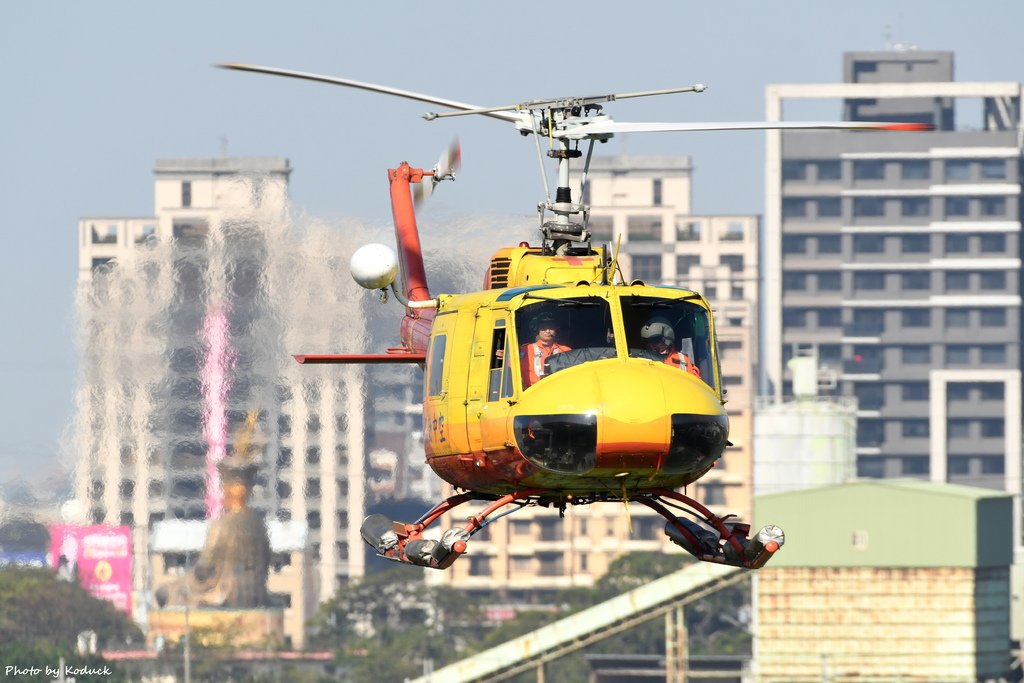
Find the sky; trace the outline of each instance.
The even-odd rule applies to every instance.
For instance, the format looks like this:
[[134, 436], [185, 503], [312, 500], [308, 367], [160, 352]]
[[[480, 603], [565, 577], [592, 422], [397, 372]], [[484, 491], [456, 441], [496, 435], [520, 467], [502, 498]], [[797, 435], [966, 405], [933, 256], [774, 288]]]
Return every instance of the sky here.
[[[1018, 0], [863, 0], [854, 4], [815, 0], [704, 2], [511, 2], [355, 3], [180, 0], [172, 3], [54, 1], [6, 3], [0, 13], [0, 230], [8, 256], [0, 274], [0, 483], [18, 476], [33, 481], [51, 472], [72, 411], [77, 369], [74, 300], [77, 265], [77, 227], [80, 217], [153, 215], [153, 169], [156, 159], [228, 156], [278, 156], [290, 159], [292, 211], [333, 224], [353, 217], [387, 232], [390, 217], [385, 170], [404, 160], [428, 168], [454, 136], [461, 138], [464, 165], [456, 182], [434, 197], [428, 211], [478, 219], [481, 229], [532, 214], [543, 193], [533, 143], [499, 120], [469, 117], [428, 122], [419, 117], [429, 106], [361, 91], [211, 68], [217, 62], [244, 62], [319, 73], [403, 88], [488, 107], [539, 98], [616, 93], [705, 83], [707, 92], [614, 102], [605, 109], [618, 121], [713, 121], [762, 119], [766, 84], [838, 82], [844, 51], [887, 49], [897, 43], [954, 52], [956, 80], [1024, 81], [1024, 4]], [[697, 213], [761, 213], [763, 205], [763, 133], [752, 132], [618, 136], [597, 153], [689, 154], [694, 162], [694, 208]], [[444, 242], [444, 224], [430, 224], [429, 213], [420, 221], [425, 244]], [[839, 118], [838, 104], [808, 118]]]

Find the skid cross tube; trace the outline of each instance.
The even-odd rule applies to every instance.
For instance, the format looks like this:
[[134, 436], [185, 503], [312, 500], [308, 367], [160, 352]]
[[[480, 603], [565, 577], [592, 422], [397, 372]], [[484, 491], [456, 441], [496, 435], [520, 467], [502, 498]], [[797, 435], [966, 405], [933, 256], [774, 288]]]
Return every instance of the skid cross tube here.
[[[651, 497], [640, 497], [636, 500], [660, 514], [686, 539], [687, 545], [679, 544], [699, 560], [757, 570], [769, 561], [779, 545], [765, 546], [753, 559], [747, 556], [746, 549], [737, 534], [718, 517], [699, 502], [679, 492], [667, 489], [654, 489], [650, 491]], [[707, 546], [662, 503], [661, 498], [669, 498], [684, 505], [700, 515], [703, 521], [713, 527], [718, 532], [720, 542], [725, 542], [738, 559], [731, 558], [717, 544], [711, 553], [699, 552]]]
[[[444, 514], [469, 501], [490, 498], [474, 492], [468, 492], [452, 496], [437, 505], [413, 523], [394, 522], [392, 529], [394, 536], [393, 545], [385, 549], [375, 548], [381, 557], [403, 563], [440, 569], [446, 569], [467, 550], [466, 542], [473, 534], [484, 526], [486, 518], [506, 505], [545, 493], [545, 489], [526, 489], [504, 495], [494, 500], [479, 513], [470, 517], [463, 527], [454, 527], [442, 535], [441, 541], [427, 541], [422, 538], [423, 532]], [[429, 559], [424, 556], [419, 542], [437, 544], [430, 547]], [[413, 546], [416, 551], [411, 558], [407, 551], [411, 544], [418, 544]]]

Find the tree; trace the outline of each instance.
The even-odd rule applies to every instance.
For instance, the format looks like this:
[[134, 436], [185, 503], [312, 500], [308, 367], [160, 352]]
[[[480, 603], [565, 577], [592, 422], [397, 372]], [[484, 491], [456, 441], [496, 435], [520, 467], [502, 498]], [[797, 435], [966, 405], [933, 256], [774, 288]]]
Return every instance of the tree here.
[[127, 616], [117, 610], [110, 602], [94, 598], [76, 583], [57, 580], [53, 572], [47, 569], [11, 566], [0, 568], [0, 643], [24, 645], [30, 647], [69, 649], [75, 645], [79, 633], [86, 630], [96, 631], [100, 646], [110, 643], [143, 642], [142, 632]]
[[438, 667], [464, 656], [475, 639], [479, 615], [477, 608], [465, 594], [450, 588], [425, 586], [421, 568], [398, 566], [392, 569], [373, 574], [340, 589], [331, 600], [323, 604], [312, 622], [311, 647], [331, 647], [336, 649], [339, 664], [346, 669], [349, 681], [357, 682], [398, 681], [421, 674], [426, 659]]

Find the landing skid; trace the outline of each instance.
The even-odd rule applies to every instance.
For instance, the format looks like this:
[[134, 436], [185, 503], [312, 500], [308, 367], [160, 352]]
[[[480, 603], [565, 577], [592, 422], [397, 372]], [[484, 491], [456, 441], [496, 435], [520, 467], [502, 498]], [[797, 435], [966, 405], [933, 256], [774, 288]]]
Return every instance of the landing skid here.
[[[549, 497], [552, 492], [544, 489], [526, 489], [499, 497], [469, 492], [452, 496], [436, 506], [414, 523], [395, 522], [380, 513], [367, 517], [360, 528], [362, 537], [381, 557], [398, 562], [437, 569], [446, 569], [467, 550], [467, 542], [475, 533], [494, 520], [519, 508], [540, 503], [554, 504], [564, 510], [565, 505], [622, 500], [614, 498], [561, 500]], [[655, 489], [629, 497], [630, 502], [642, 503], [667, 519], [665, 531], [671, 540], [699, 560], [750, 569], [761, 568], [785, 542], [783, 531], [775, 525], [764, 526], [753, 538], [749, 538], [750, 524], [720, 519], [696, 500], [670, 489]], [[471, 500], [486, 500], [491, 501], [479, 514], [469, 517], [465, 525], [444, 531], [439, 540], [423, 538], [424, 531], [444, 514]], [[695, 517], [696, 521], [676, 516], [670, 508], [681, 510]], [[496, 512], [511, 503], [520, 506], [488, 519]]]

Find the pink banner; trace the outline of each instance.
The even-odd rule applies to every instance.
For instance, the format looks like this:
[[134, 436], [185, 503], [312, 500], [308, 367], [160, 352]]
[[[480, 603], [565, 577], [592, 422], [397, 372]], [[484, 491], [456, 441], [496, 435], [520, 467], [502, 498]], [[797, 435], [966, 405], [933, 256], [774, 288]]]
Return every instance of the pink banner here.
[[50, 527], [51, 546], [51, 561], [60, 578], [75, 580], [94, 597], [110, 601], [119, 610], [131, 617], [132, 611], [132, 539], [130, 527], [101, 525], [83, 526], [57, 524]]

